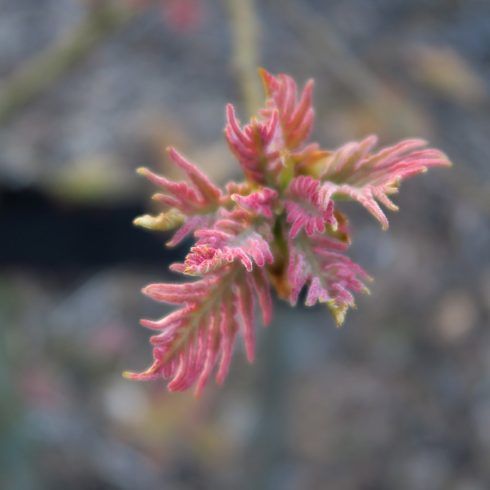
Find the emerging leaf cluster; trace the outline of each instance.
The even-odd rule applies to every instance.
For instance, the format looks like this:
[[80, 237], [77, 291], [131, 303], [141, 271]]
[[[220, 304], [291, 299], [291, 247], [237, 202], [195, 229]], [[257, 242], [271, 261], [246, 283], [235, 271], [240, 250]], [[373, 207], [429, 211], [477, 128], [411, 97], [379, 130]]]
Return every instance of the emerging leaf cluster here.
[[345, 254], [351, 242], [347, 218], [338, 208], [336, 200], [351, 199], [361, 204], [387, 229], [388, 220], [379, 203], [391, 210], [398, 209], [388, 196], [396, 192], [402, 179], [424, 172], [430, 167], [450, 165], [446, 155], [435, 149], [427, 149], [424, 140], [409, 139], [378, 151], [373, 150], [378, 140], [372, 135], [359, 142], [350, 142], [335, 150], [327, 150], [308, 140], [314, 122], [313, 81], [309, 80], [300, 93], [294, 80], [286, 74], [273, 75], [261, 69], [266, 95], [265, 107], [246, 125], [241, 125], [231, 104], [226, 109], [225, 137], [232, 153], [239, 163], [246, 177], [242, 183], [229, 182], [222, 191], [206, 175], [173, 148], [168, 149], [170, 160], [186, 174], [186, 181], [173, 181], [143, 168], [138, 171], [162, 190], [153, 197], [166, 207], [158, 216], [146, 215], [136, 219], [135, 224], [154, 230], [176, 230], [167, 245], [174, 246], [191, 234], [196, 240], [183, 262], [171, 265], [172, 270], [198, 278], [192, 282], [174, 284], [162, 283], [152, 284], [143, 289], [144, 294], [158, 301], [178, 305], [177, 309], [158, 321], [142, 320], [144, 326], [157, 331], [152, 339], [154, 363], [143, 373], [126, 373], [127, 377], [140, 380], [167, 379], [169, 391], [180, 391], [195, 386], [196, 394], [200, 394], [214, 371], [217, 383], [223, 382], [229, 369], [236, 337], [239, 332], [243, 335], [247, 360], [253, 362], [255, 343], [255, 306], [259, 305], [264, 326], [272, 320], [271, 289], [295, 306], [302, 291], [306, 291], [305, 304], [310, 306], [320, 302], [327, 306], [338, 325], [342, 325], [347, 310], [355, 305], [353, 293], [367, 292], [368, 274]]

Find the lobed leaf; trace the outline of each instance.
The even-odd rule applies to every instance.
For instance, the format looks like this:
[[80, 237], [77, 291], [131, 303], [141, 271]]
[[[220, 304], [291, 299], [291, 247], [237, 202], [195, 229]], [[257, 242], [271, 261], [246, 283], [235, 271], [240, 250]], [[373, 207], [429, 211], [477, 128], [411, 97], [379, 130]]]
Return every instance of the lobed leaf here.
[[287, 190], [284, 205], [286, 211], [287, 221], [291, 226], [289, 230], [289, 237], [294, 238], [304, 229], [307, 235], [310, 236], [316, 233], [324, 233], [326, 224], [336, 226], [336, 220], [333, 211], [333, 201], [321, 199], [320, 192], [320, 181], [309, 176], [299, 176], [292, 179]]
[[247, 195], [241, 195], [237, 193], [231, 195], [231, 199], [241, 207], [258, 215], [261, 215], [268, 219], [273, 219], [274, 207], [278, 197], [278, 192], [273, 189], [267, 187], [263, 187]]
[[279, 158], [279, 153], [272, 144], [274, 138], [278, 127], [278, 111], [272, 111], [269, 116], [263, 121], [252, 119], [250, 123], [241, 128], [232, 104], [228, 104], [226, 108], [226, 113], [227, 123], [224, 130], [225, 136], [230, 149], [239, 161], [247, 177], [252, 180], [261, 183], [266, 181], [267, 168], [275, 160]]
[[195, 394], [199, 396], [211, 377], [213, 370], [217, 366], [216, 381], [221, 384], [227, 375], [237, 334], [241, 331], [244, 339], [247, 360], [252, 363], [255, 353], [255, 326], [254, 307], [257, 299], [262, 307], [264, 325], [271, 321], [271, 301], [268, 283], [261, 270], [253, 270], [250, 274], [237, 264], [232, 264], [216, 273], [192, 283], [182, 284], [152, 284], [142, 291], [155, 300], [181, 305], [180, 309], [157, 321], [143, 320], [142, 325], [161, 332], [152, 337], [154, 363], [142, 373], [124, 373], [127, 378], [139, 380], [152, 380], [162, 378], [168, 380], [168, 391], [183, 391], [195, 385]]
[[348, 308], [356, 306], [352, 292], [369, 292], [363, 281], [369, 280], [369, 276], [362, 268], [343, 253], [347, 245], [342, 242], [320, 235], [308, 237], [303, 233], [297, 240], [290, 240], [289, 249], [288, 275], [290, 282], [290, 294], [289, 301], [294, 306], [297, 302], [299, 295], [303, 288], [307, 286], [306, 306], [312, 306], [318, 302], [325, 303], [331, 312], [338, 326], [343, 323]]
[[[236, 219], [243, 214], [239, 211], [226, 214], [214, 224], [212, 228], [199, 229], [195, 233], [197, 240], [196, 245], [192, 247], [183, 264], [174, 264], [171, 269], [191, 275], [202, 275], [215, 271], [232, 262], [239, 261], [248, 272], [252, 271], [254, 262], [257, 266], [262, 267], [273, 262], [273, 256], [268, 243], [263, 234], [270, 238], [270, 231], [267, 227], [262, 229], [262, 234], [251, 226], [249, 221]], [[246, 217], [250, 216], [245, 212]]]
[[206, 175], [174, 149], [170, 147], [168, 151], [169, 156], [173, 163], [184, 171], [191, 182], [177, 181], [170, 180], [143, 167], [138, 169], [138, 173], [144, 176], [154, 184], [162, 189], [165, 193], [157, 193], [152, 196], [154, 200], [170, 207], [169, 211], [163, 212], [156, 216], [146, 215], [136, 218], [133, 223], [144, 228], [161, 231], [165, 231], [178, 228], [172, 238], [167, 242], [167, 246], [175, 246], [196, 230], [210, 225], [216, 211], [219, 207], [223, 198], [221, 191], [210, 181]]
[[432, 149], [420, 149], [428, 144], [423, 140], [417, 139], [404, 140], [397, 144], [383, 149], [376, 153], [370, 153], [377, 142], [377, 138], [372, 135], [359, 142], [350, 142], [329, 155], [320, 173], [323, 183], [321, 193], [323, 200], [328, 200], [333, 196], [344, 196], [357, 201], [365, 207], [381, 224], [383, 229], [387, 229], [389, 225], [387, 218], [377, 201], [393, 211], [399, 208], [391, 201], [388, 195], [396, 193], [402, 180], [424, 172], [430, 167], [449, 166], [450, 162], [444, 154], [438, 150]]
[[314, 109], [312, 104], [312, 100], [314, 83], [311, 79], [306, 82], [305, 86], [300, 95], [298, 95], [298, 88], [296, 82], [289, 76], [285, 74], [281, 74], [274, 76], [262, 68], [259, 72], [262, 78], [267, 96], [266, 107], [262, 114], [267, 115], [272, 111], [277, 110], [282, 131], [284, 146], [290, 150], [298, 148], [309, 136], [313, 127], [314, 119]]

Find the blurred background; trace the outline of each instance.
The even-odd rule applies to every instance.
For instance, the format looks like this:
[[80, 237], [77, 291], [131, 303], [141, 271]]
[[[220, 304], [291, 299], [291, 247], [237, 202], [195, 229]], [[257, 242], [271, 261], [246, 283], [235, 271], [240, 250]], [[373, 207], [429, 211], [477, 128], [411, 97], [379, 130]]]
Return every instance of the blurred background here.
[[[490, 16], [490, 2], [483, 0], [145, 0], [0, 0], [0, 488], [8, 490], [61, 490], [322, 489], [481, 490], [490, 488]], [[222, 135], [225, 102], [234, 101], [243, 120], [261, 101], [256, 66], [291, 74], [301, 83], [314, 76], [317, 114], [315, 138], [329, 148], [376, 131], [385, 145], [403, 137], [420, 136], [446, 151], [455, 164], [451, 170], [436, 170], [404, 184], [396, 200], [402, 211], [390, 215], [391, 229], [385, 234], [364, 209], [346, 204], [353, 226], [352, 255], [376, 278], [370, 297], [358, 297], [358, 310], [349, 313], [344, 328], [337, 330], [324, 308], [292, 309], [278, 302], [272, 327], [259, 331], [257, 362], [248, 367], [240, 345], [228, 380], [222, 388], [210, 386], [201, 401], [189, 394], [167, 394], [163, 383], [140, 384], [122, 379], [121, 371], [142, 369], [150, 363], [149, 333], [137, 325], [139, 317], [157, 318], [169, 310], [142, 297], [140, 288], [152, 281], [171, 280], [168, 263], [183, 257], [187, 245], [170, 251], [162, 247], [166, 237], [133, 228], [132, 218], [151, 209], [151, 187], [133, 172], [141, 164], [171, 175], [163, 150], [171, 143], [191, 157], [220, 183], [239, 175], [238, 165], [227, 151]]]

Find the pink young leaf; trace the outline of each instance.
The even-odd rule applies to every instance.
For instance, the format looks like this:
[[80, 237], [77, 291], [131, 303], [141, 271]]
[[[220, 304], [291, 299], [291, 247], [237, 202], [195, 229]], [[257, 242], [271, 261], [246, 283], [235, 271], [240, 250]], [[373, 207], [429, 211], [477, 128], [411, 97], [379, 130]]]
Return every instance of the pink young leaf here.
[[153, 172], [146, 168], [139, 168], [138, 172], [164, 191], [164, 193], [155, 193], [152, 199], [171, 208], [167, 211], [161, 213], [157, 216], [145, 215], [135, 219], [134, 224], [150, 229], [164, 231], [179, 227], [167, 245], [174, 246], [181, 242], [184, 238], [199, 228], [205, 227], [210, 225], [223, 197], [221, 191], [193, 164], [187, 160], [173, 148], [169, 148], [168, 153], [173, 163], [184, 171], [190, 182], [174, 181]]
[[239, 161], [244, 171], [245, 175], [254, 181], [262, 183], [266, 180], [265, 176], [268, 166], [279, 157], [279, 153], [274, 149], [272, 143], [276, 133], [278, 122], [278, 115], [277, 111], [272, 111], [269, 117], [263, 121], [252, 119], [250, 123], [241, 128], [232, 104], [228, 104], [226, 108], [227, 123], [224, 130], [225, 136], [230, 149]]
[[176, 231], [172, 237], [169, 241], [165, 244], [170, 247], [176, 246], [182, 242], [186, 238], [197, 230], [209, 226], [212, 222], [214, 216], [208, 215], [195, 215], [197, 216], [192, 216], [186, 219], [185, 223], [179, 228]]
[[154, 199], [177, 209], [186, 215], [193, 214], [202, 214], [204, 210], [214, 209], [219, 205], [222, 195], [220, 189], [213, 184], [196, 166], [188, 161], [173, 148], [169, 148], [168, 151], [171, 161], [185, 172], [191, 183], [173, 181], [155, 173], [144, 167], [138, 169], [138, 173], [144, 176], [154, 184], [162, 189], [166, 193], [162, 194], [155, 194]]
[[[273, 262], [273, 256], [267, 241], [262, 234], [255, 230], [245, 221], [240, 221], [232, 218], [243, 214], [240, 212], [226, 214], [214, 224], [212, 228], [199, 229], [195, 233], [197, 240], [196, 245], [192, 247], [183, 264], [175, 264], [171, 265], [172, 270], [191, 275], [203, 275], [217, 270], [236, 260], [240, 262], [248, 272], [253, 271], [253, 264], [262, 267]], [[261, 231], [270, 239], [270, 232], [267, 227]]]
[[327, 200], [334, 196], [342, 196], [351, 198], [362, 204], [381, 224], [384, 230], [389, 227], [388, 219], [377, 202], [378, 200], [389, 209], [395, 211], [399, 208], [387, 196], [397, 192], [400, 182], [404, 179], [425, 172], [429, 167], [444, 166], [449, 166], [450, 162], [444, 154], [438, 150], [432, 149], [420, 149], [428, 144], [423, 140], [417, 139], [404, 140], [397, 144], [383, 149], [376, 153], [371, 153], [372, 148], [376, 145], [378, 139], [374, 136], [370, 136], [359, 142], [352, 142], [343, 146], [329, 156], [321, 172], [321, 178], [324, 182], [321, 191], [321, 199]]
[[254, 303], [256, 297], [263, 309], [263, 320], [266, 325], [270, 320], [270, 291], [261, 271], [256, 270], [249, 274], [240, 266], [232, 264], [214, 274], [192, 283], [178, 284], [152, 284], [144, 289], [144, 293], [158, 301], [181, 305], [180, 309], [157, 321], [143, 320], [142, 325], [161, 332], [151, 337], [154, 361], [151, 367], [140, 373], [124, 373], [127, 378], [141, 380], [149, 380], [161, 378], [168, 380], [168, 391], [183, 391], [195, 385], [195, 393], [199, 396], [209, 380], [213, 370], [217, 366], [216, 381], [222, 384], [228, 372], [237, 333], [241, 327], [248, 361], [252, 362], [254, 358], [255, 334]]
[[299, 147], [308, 137], [311, 132], [314, 121], [314, 111], [312, 103], [313, 88], [314, 84], [313, 80], [308, 80], [301, 94], [298, 97], [298, 88], [296, 83], [292, 78], [285, 74], [281, 74], [274, 76], [261, 68], [260, 73], [269, 99], [266, 103], [266, 108], [262, 113], [267, 116], [271, 110], [277, 110], [279, 114], [279, 121], [282, 129], [284, 144], [289, 150], [293, 150]]
[[287, 190], [287, 197], [284, 204], [286, 211], [287, 221], [291, 226], [289, 232], [289, 238], [295, 238], [303, 228], [308, 236], [310, 236], [315, 233], [324, 233], [326, 224], [337, 225], [333, 211], [333, 201], [329, 200], [322, 200], [320, 197], [320, 181], [309, 176], [298, 176], [291, 180], [290, 184]]
[[183, 170], [201, 194], [208, 205], [216, 205], [219, 203], [221, 196], [221, 192], [219, 188], [213, 184], [205, 174], [194, 164], [190, 162], [172, 147], [169, 147], [167, 150], [170, 158], [175, 164], [177, 166]]
[[264, 187], [259, 190], [244, 196], [239, 194], [232, 194], [231, 199], [237, 203], [241, 207], [249, 211], [263, 216], [268, 219], [273, 219], [274, 204], [277, 199], [278, 195], [277, 191], [274, 190], [267, 187]]
[[346, 245], [324, 236], [307, 237], [303, 235], [294, 241], [290, 241], [289, 253], [288, 276], [291, 282], [290, 297], [290, 303], [294, 306], [303, 287], [307, 287], [306, 305], [311, 306], [318, 302], [326, 303], [339, 326], [343, 323], [347, 309], [356, 305], [352, 292], [368, 292], [362, 281], [370, 279], [367, 273], [357, 264], [338, 250], [342, 250]]

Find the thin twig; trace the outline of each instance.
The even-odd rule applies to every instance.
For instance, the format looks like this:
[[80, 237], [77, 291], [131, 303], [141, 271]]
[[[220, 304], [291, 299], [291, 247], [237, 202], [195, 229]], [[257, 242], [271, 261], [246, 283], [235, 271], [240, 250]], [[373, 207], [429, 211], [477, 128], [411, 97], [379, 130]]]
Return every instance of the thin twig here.
[[84, 19], [75, 27], [34, 58], [27, 62], [0, 85], [0, 124], [5, 124], [19, 110], [41, 95], [47, 90], [70, 69], [89, 55], [97, 45], [115, 31], [128, 23], [136, 13], [128, 8], [111, 8], [104, 6], [99, 8], [91, 8]]
[[315, 61], [331, 73], [348, 91], [378, 119], [383, 122], [385, 127], [395, 136], [405, 136], [409, 134], [419, 134], [424, 132], [426, 124], [420, 113], [388, 88], [361, 60], [356, 57], [336, 33], [334, 28], [324, 16], [318, 15], [302, 2], [301, 5], [293, 0], [271, 0], [274, 7], [280, 10], [281, 15], [288, 23], [289, 27], [300, 35], [306, 46], [311, 52], [316, 53]]
[[233, 68], [244, 100], [244, 104], [249, 116], [253, 115], [260, 106], [262, 99], [262, 91], [259, 80], [257, 76], [257, 69], [259, 65], [259, 52], [258, 45], [260, 36], [259, 33], [259, 21], [256, 12], [254, 0], [224, 0], [227, 9], [229, 13], [232, 38], [232, 58]]

